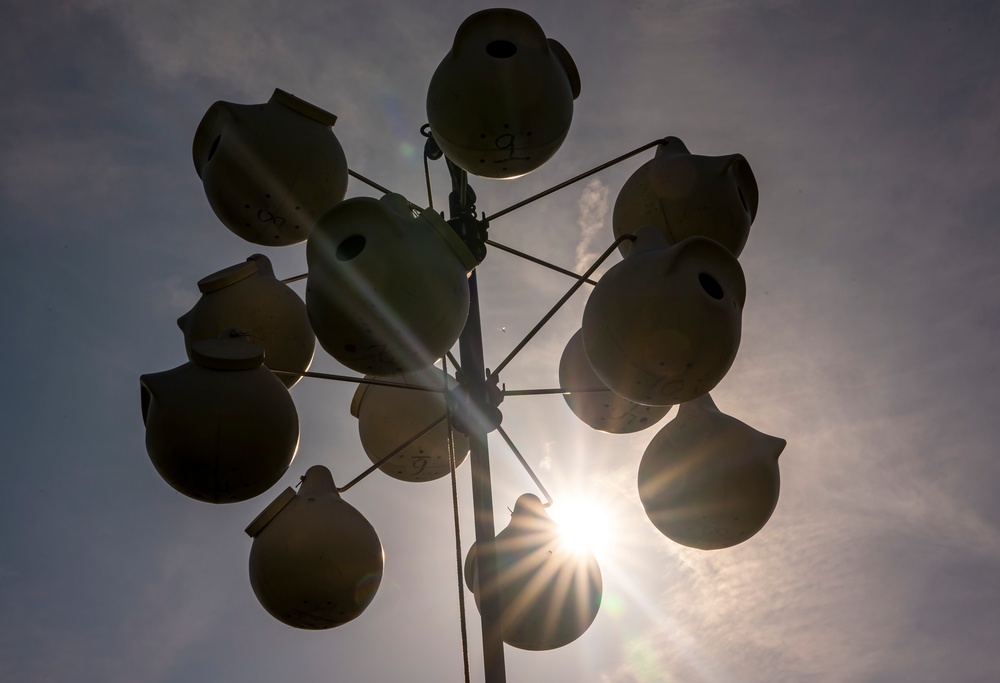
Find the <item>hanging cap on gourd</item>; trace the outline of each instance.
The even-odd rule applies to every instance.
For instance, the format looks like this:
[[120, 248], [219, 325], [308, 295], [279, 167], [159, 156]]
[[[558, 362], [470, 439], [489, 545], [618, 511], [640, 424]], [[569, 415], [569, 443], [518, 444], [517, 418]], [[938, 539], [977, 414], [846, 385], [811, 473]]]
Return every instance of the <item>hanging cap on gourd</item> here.
[[299, 424], [294, 402], [283, 384], [262, 365], [264, 354], [262, 347], [249, 341], [241, 330], [225, 330], [219, 338], [196, 341], [192, 347], [190, 361], [170, 370], [142, 376], [140, 380], [140, 399], [146, 431], [146, 448], [152, 463], [162, 478], [176, 490], [194, 499], [215, 503], [226, 503], [246, 500], [267, 490], [284, 474], [295, 455], [299, 440]]
[[248, 260], [221, 270], [214, 273], [199, 280], [197, 284], [199, 291], [204, 294], [220, 290], [237, 283], [257, 273], [258, 269], [257, 263], [253, 260]]
[[199, 280], [198, 285], [201, 296], [192, 309], [178, 319], [178, 325], [182, 331], [189, 358], [194, 358], [193, 344], [202, 340], [215, 338], [223, 329], [235, 327], [245, 331], [248, 339], [264, 348], [266, 364], [288, 388], [294, 386], [311, 364], [315, 351], [316, 339], [310, 324], [305, 304], [297, 293], [276, 278], [270, 260], [261, 254], [254, 254], [244, 261], [218, 271]]
[[199, 366], [216, 370], [245, 370], [260, 367], [264, 360], [264, 349], [260, 346], [251, 342], [247, 333], [239, 329], [231, 328], [220, 333], [219, 338], [202, 340], [193, 343], [191, 347], [191, 360]]

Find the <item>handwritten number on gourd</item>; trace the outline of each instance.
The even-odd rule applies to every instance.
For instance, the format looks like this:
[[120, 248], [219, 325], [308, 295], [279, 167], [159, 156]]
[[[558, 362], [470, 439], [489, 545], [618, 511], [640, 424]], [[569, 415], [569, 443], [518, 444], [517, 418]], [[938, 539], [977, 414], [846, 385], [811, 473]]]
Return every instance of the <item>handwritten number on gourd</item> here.
[[515, 136], [509, 133], [505, 133], [498, 136], [495, 140], [496, 149], [507, 151], [508, 155], [506, 158], [497, 160], [493, 163], [504, 163], [513, 160], [528, 160], [530, 157], [515, 157], [514, 152], [516, 151], [515, 140]]

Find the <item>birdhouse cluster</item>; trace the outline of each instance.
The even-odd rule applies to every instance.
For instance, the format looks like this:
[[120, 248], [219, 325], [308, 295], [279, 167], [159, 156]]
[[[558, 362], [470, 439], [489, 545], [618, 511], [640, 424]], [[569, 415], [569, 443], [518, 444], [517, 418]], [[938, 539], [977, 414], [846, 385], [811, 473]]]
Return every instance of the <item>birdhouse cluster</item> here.
[[[194, 134], [193, 156], [209, 205], [224, 226], [251, 244], [273, 247], [304, 243], [308, 273], [304, 299], [275, 276], [268, 257], [258, 254], [199, 280], [200, 300], [179, 321], [188, 363], [139, 378], [147, 451], [156, 470], [169, 485], [189, 498], [214, 503], [243, 501], [266, 492], [288, 471], [299, 445], [299, 420], [289, 390], [309, 371], [317, 342], [328, 355], [360, 376], [350, 411], [357, 420], [360, 445], [376, 470], [406, 483], [433, 481], [452, 473], [470, 454], [466, 412], [458, 411], [466, 378], [452, 376], [435, 364], [457, 344], [470, 316], [470, 274], [481, 261], [454, 223], [398, 194], [347, 198], [348, 166], [333, 129], [337, 117], [280, 89], [264, 105], [214, 103]], [[609, 240], [619, 239], [622, 258], [593, 286], [578, 329], [565, 347], [558, 369], [559, 386], [571, 411], [592, 429], [622, 435], [650, 428], [677, 406], [677, 415], [652, 438], [637, 469], [639, 498], [653, 526], [677, 543], [709, 551], [749, 540], [771, 517], [779, 492], [778, 456], [786, 444], [718, 411], [709, 394], [727, 374], [738, 353], [747, 285], [739, 258], [758, 210], [758, 187], [743, 155], [698, 156], [669, 136], [624, 184], [615, 203]], [[523, 11], [496, 9], [476, 12], [461, 24], [450, 49], [431, 78], [426, 101], [430, 135], [453, 167], [480, 178], [509, 179], [534, 171], [557, 152], [568, 132], [581, 84], [570, 53]], [[288, 625], [305, 629], [329, 629], [357, 618], [374, 599], [383, 574], [383, 547], [363, 514], [343, 500], [328, 468], [317, 465], [307, 469], [299, 490], [284, 490], [251, 524], [250, 583], [264, 610]], [[562, 647], [585, 633], [599, 611], [603, 582], [594, 554], [572, 552], [560, 544], [558, 528], [537, 496], [519, 497], [508, 525], [495, 538], [503, 641], [519, 649], [540, 650]], [[481, 604], [476, 545], [466, 561], [466, 585]], [[482, 405], [484, 410], [500, 420], [496, 405]]]

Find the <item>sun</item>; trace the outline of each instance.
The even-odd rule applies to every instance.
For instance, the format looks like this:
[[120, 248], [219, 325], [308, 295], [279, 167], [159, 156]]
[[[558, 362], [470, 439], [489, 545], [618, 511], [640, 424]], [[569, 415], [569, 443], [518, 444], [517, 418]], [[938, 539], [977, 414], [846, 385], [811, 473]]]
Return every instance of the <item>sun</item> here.
[[561, 541], [575, 552], [591, 552], [600, 560], [609, 555], [613, 541], [614, 516], [610, 507], [596, 498], [590, 497], [568, 497], [556, 499], [548, 510], [550, 517], [559, 525]]

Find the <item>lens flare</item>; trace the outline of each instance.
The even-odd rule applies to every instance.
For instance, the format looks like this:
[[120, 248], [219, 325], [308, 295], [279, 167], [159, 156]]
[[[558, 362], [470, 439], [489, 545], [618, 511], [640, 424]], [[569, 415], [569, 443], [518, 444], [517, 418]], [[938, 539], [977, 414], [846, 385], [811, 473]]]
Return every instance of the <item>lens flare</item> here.
[[548, 511], [552, 519], [559, 525], [561, 541], [575, 552], [583, 553], [592, 552], [599, 560], [606, 559], [611, 549], [613, 532], [613, 517], [607, 506], [592, 498], [560, 498], [554, 502]]

